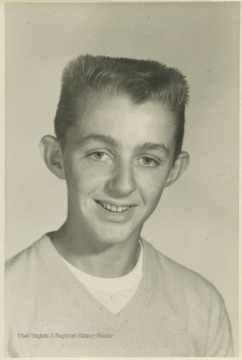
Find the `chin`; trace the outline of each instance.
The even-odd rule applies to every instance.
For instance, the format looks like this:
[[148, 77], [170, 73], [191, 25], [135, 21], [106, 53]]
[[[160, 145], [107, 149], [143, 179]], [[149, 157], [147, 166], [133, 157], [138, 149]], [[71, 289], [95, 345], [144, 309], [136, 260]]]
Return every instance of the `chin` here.
[[133, 233], [134, 232], [129, 231], [125, 232], [121, 227], [115, 226], [116, 227], [111, 227], [105, 228], [101, 227], [96, 233], [95, 239], [96, 238], [98, 243], [106, 245], [114, 245], [124, 243], [129, 239], [130, 239]]

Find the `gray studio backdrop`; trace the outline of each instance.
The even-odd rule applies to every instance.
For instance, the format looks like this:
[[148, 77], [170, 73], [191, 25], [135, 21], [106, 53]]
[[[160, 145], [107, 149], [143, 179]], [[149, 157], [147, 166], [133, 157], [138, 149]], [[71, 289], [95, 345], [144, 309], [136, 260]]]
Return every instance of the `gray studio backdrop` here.
[[64, 183], [53, 176], [46, 168], [39, 154], [38, 145], [40, 138], [46, 134], [53, 134], [53, 120], [59, 94], [61, 72], [67, 61], [82, 53], [100, 54], [157, 60], [178, 68], [185, 74], [190, 85], [190, 104], [187, 110], [187, 123], [184, 147], [191, 155], [190, 166], [180, 181], [165, 191], [157, 209], [144, 228], [143, 236], [163, 253], [206, 277], [215, 285], [225, 298], [232, 323], [235, 341], [237, 345], [238, 293], [238, 114], [239, 48], [239, 3], [213, 3], [61, 3], [14, 3], [6, 5], [6, 243], [6, 259], [29, 245], [44, 233], [60, 226], [66, 216], [66, 189]]

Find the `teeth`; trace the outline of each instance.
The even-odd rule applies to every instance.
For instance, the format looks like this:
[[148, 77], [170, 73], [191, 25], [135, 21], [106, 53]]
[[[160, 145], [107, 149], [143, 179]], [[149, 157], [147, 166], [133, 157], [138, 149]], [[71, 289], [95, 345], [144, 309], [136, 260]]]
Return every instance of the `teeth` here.
[[99, 202], [103, 208], [104, 208], [112, 212], [123, 212], [127, 210], [128, 210], [129, 207], [125, 206], [116, 206], [108, 203], [100, 202]]

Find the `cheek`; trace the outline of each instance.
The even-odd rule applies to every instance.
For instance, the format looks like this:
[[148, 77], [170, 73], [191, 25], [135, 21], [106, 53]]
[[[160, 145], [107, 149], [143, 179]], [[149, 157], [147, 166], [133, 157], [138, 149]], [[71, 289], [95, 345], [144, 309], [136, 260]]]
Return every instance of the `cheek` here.
[[165, 180], [164, 176], [160, 176], [160, 174], [154, 174], [154, 176], [151, 176], [143, 177], [142, 180], [139, 185], [139, 188], [143, 198], [146, 204], [149, 204], [152, 208], [156, 206], [160, 199], [163, 190], [165, 186]]
[[69, 193], [71, 192], [75, 197], [82, 196], [86, 196], [96, 190], [104, 187], [107, 179], [107, 173], [102, 171], [98, 171], [97, 169], [90, 168], [83, 166], [75, 167], [71, 169], [66, 177], [67, 185]]
[[148, 193], [147, 194], [147, 198], [146, 200], [150, 202], [150, 206], [153, 208], [155, 208], [159, 201], [161, 197], [163, 189], [165, 188], [163, 186], [155, 189], [154, 189]]

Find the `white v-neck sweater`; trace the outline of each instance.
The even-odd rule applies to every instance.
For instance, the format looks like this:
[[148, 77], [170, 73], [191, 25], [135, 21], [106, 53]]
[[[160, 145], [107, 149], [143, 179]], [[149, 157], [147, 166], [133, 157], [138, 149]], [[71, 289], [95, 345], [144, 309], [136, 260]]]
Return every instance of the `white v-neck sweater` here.
[[111, 313], [96, 300], [82, 285], [66, 266], [46, 235], [27, 249], [8, 261], [6, 269], [5, 304], [5, 337], [6, 343], [5, 356], [14, 357], [65, 357], [69, 356], [84, 357], [164, 357], [179, 356], [183, 357], [194, 356], [232, 356], [232, 343], [230, 326], [223, 300], [215, 288], [200, 276], [162, 255], [147, 242], [143, 241], [144, 258], [143, 263], [143, 277], [135, 294], [126, 306], [116, 315]]

